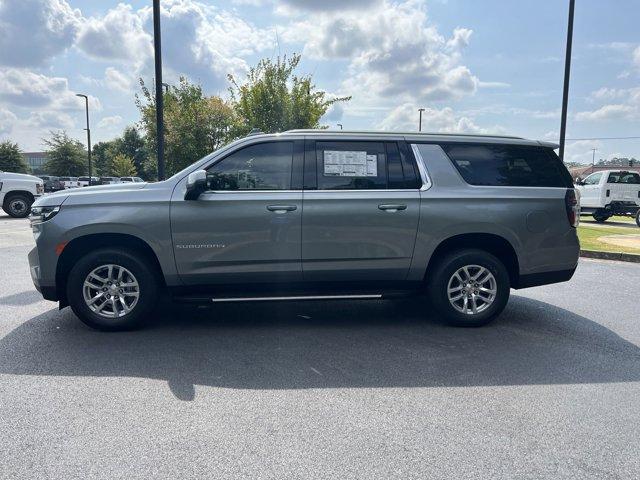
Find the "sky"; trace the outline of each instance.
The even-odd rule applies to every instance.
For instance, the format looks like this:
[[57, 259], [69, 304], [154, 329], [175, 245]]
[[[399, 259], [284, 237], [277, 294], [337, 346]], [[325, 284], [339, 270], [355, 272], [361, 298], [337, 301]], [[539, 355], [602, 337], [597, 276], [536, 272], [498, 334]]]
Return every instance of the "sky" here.
[[[312, 74], [317, 87], [332, 96], [352, 95], [352, 101], [333, 107], [322, 120], [331, 128], [388, 130], [415, 131], [418, 126], [418, 107], [424, 108], [423, 131], [506, 134], [553, 141], [559, 136], [568, 0], [189, 0], [162, 0], [163, 81], [174, 84], [181, 75], [202, 84], [206, 93], [228, 97], [228, 73], [239, 79], [260, 59], [302, 53], [299, 74]], [[10, 139], [26, 151], [41, 150], [49, 131], [63, 130], [85, 142], [84, 103], [75, 94], [89, 94], [92, 142], [111, 139], [139, 120], [134, 95], [140, 91], [138, 79], [153, 83], [152, 0], [122, 2], [107, 0], [0, 0], [0, 141]], [[640, 3], [636, 0], [577, 0], [567, 138], [571, 139], [640, 136]], [[565, 160], [590, 163], [594, 147], [597, 158], [640, 157], [640, 140], [569, 140]]]

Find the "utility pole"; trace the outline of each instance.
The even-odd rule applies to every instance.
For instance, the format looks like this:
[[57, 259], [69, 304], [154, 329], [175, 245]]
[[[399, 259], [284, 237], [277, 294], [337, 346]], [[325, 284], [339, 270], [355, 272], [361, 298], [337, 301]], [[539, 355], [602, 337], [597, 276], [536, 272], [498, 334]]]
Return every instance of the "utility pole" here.
[[592, 166], [595, 166], [595, 153], [597, 149], [595, 148], [592, 149], [593, 154], [592, 159]]
[[161, 41], [160, 14], [160, 0], [153, 0], [153, 15], [154, 37], [155, 78], [156, 114], [157, 144], [158, 180], [164, 180], [165, 176], [164, 151], [164, 134], [163, 111], [163, 93], [162, 70]]
[[571, 56], [574, 18], [575, 0], [569, 0], [569, 10], [567, 36], [564, 81], [562, 106], [559, 153], [560, 159], [564, 162], [565, 141], [567, 117], [570, 78]]
[[425, 110], [425, 108], [420, 108], [418, 109], [419, 113], [419, 132], [423, 131], [422, 130], [422, 115]]
[[91, 149], [90, 130], [89, 119], [88, 100], [88, 96], [84, 94], [75, 94], [79, 97], [84, 98], [85, 102], [86, 120], [86, 127], [85, 129], [87, 133], [87, 143], [88, 165], [88, 171], [89, 169], [88, 176], [89, 176], [88, 185], [91, 186], [92, 182], [92, 174], [91, 153]]

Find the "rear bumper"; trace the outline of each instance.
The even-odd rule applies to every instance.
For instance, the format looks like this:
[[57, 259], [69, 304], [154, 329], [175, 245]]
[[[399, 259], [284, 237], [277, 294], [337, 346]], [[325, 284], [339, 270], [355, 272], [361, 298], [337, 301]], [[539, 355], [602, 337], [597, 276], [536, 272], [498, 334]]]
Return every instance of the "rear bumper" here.
[[522, 275], [519, 276], [517, 285], [511, 286], [516, 289], [526, 288], [564, 282], [570, 280], [575, 272], [577, 266], [571, 269]]

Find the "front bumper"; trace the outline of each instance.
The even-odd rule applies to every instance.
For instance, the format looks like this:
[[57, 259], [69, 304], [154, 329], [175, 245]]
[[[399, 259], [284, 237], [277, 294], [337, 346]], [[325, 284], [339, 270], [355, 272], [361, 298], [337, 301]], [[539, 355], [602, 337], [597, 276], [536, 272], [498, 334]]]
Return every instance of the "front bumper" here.
[[29, 252], [28, 257], [31, 277], [36, 290], [42, 295], [45, 300], [58, 301], [57, 289], [56, 289], [55, 285], [51, 285], [43, 284], [40, 264], [37, 247], [35, 247]]

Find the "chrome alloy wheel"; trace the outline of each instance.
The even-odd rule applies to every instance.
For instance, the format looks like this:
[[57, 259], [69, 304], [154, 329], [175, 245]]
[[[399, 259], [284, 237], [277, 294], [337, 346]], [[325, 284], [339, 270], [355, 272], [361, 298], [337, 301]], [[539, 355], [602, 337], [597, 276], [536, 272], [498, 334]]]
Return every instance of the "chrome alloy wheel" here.
[[487, 268], [477, 265], [467, 265], [457, 270], [451, 277], [448, 283], [447, 289], [447, 293], [450, 304], [459, 312], [469, 315], [474, 315], [482, 312], [491, 306], [495, 299], [497, 294], [497, 283], [494, 276]]
[[113, 264], [98, 266], [88, 274], [83, 285], [83, 298], [88, 308], [95, 313], [105, 318], [116, 318], [125, 316], [133, 310], [138, 302], [140, 292], [138, 282], [132, 273], [124, 267]]

